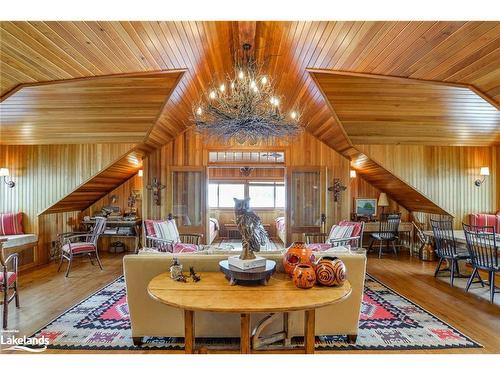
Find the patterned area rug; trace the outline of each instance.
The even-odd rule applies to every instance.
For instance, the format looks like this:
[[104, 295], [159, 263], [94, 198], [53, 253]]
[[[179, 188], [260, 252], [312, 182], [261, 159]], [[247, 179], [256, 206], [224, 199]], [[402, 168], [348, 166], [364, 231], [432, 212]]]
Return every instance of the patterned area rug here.
[[[476, 348], [481, 346], [460, 332], [373, 278], [367, 274], [357, 344], [348, 344], [345, 336], [324, 336], [316, 337], [316, 350], [376, 350]], [[113, 282], [70, 309], [33, 335], [35, 337], [47, 337], [50, 341], [49, 349], [84, 350], [107, 350], [111, 349], [146, 350], [174, 350], [183, 349], [183, 338], [167, 337], [147, 337], [141, 347], [134, 346], [131, 337], [130, 324], [123, 276]], [[215, 338], [213, 339], [197, 339], [197, 344], [214, 347], [216, 349], [238, 348], [239, 339]], [[294, 343], [298, 345], [302, 344], [304, 338], [295, 338]]]

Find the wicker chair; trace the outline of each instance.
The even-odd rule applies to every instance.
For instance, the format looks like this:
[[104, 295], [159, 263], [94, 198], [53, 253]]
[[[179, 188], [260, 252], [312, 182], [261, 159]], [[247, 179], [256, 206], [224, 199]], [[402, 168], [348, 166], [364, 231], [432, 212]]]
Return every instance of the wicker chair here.
[[[2, 243], [6, 240], [0, 240], [0, 291], [3, 295], [3, 321], [2, 326], [5, 331], [7, 329], [8, 319], [8, 305], [14, 298], [15, 300], [16, 308], [20, 308], [18, 288], [17, 281], [18, 283], [18, 254], [16, 253], [11, 254], [6, 258], [4, 258], [4, 254], [2, 248]], [[13, 292], [9, 297], [9, 291]]]
[[478, 270], [482, 270], [488, 272], [489, 276], [490, 296], [490, 302], [494, 303], [494, 294], [498, 292], [495, 287], [495, 274], [500, 272], [499, 255], [499, 249], [500, 243], [497, 243], [496, 237], [494, 231], [494, 227], [490, 226], [475, 226], [463, 224], [463, 227], [470, 256], [473, 271], [468, 280], [465, 291], [468, 291], [474, 279], [476, 276], [483, 287], [484, 287], [484, 283], [481, 278]]
[[87, 233], [77, 232], [71, 232], [59, 235], [59, 238], [61, 250], [60, 263], [59, 262], [58, 273], [62, 265], [64, 259], [68, 260], [68, 265], [65, 276], [68, 277], [74, 257], [87, 255], [90, 259], [90, 260], [93, 265], [92, 256], [94, 254], [101, 270], [103, 269], [101, 262], [98, 255], [97, 242], [100, 235], [104, 232], [106, 225], [106, 218], [96, 218], [96, 222], [92, 231]]
[[[453, 230], [453, 220], [436, 220], [430, 219], [431, 224], [434, 236], [435, 248], [437, 255], [440, 259], [435, 271], [434, 277], [437, 277], [439, 271], [450, 271], [450, 283], [453, 287], [455, 277], [465, 277], [459, 274], [459, 270], [458, 261], [469, 259], [469, 254], [467, 249], [457, 249], [456, 243]], [[441, 270], [440, 268], [444, 260], [448, 261], [449, 265], [448, 269]]]

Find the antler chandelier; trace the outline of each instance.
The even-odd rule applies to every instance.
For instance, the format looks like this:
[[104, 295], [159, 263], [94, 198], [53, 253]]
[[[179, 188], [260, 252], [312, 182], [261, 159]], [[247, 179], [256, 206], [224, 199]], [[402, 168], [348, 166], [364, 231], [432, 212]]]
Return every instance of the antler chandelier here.
[[269, 77], [260, 73], [260, 68], [254, 60], [247, 55], [252, 45], [244, 44], [243, 48], [245, 55], [243, 62], [235, 64], [234, 77], [228, 77], [228, 82], [214, 84], [201, 101], [193, 106], [193, 119], [196, 129], [210, 139], [226, 141], [233, 139], [241, 144], [247, 142], [253, 145], [260, 141], [277, 140], [287, 140], [299, 134], [301, 127], [299, 123], [300, 114], [296, 109], [285, 113], [280, 110], [281, 98], [274, 93], [274, 88]]

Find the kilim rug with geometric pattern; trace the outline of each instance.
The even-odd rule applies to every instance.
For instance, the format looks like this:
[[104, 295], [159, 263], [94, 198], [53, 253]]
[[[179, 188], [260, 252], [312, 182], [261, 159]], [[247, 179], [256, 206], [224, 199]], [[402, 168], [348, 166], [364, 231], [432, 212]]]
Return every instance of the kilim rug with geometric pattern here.
[[[316, 350], [404, 350], [466, 348], [476, 348], [482, 346], [451, 326], [409, 300], [389, 288], [367, 274], [360, 319], [358, 336], [356, 344], [348, 344], [346, 336], [316, 336]], [[83, 350], [126, 350], [176, 350], [183, 349], [183, 338], [169, 337], [146, 337], [141, 347], [134, 346], [131, 335], [124, 280], [123, 275], [113, 282], [71, 308], [33, 335], [35, 337], [47, 337], [50, 342], [48, 349]], [[205, 339], [197, 338], [196, 343], [216, 348], [238, 347], [240, 339], [216, 338]], [[294, 344], [302, 344], [303, 338], [294, 338]]]

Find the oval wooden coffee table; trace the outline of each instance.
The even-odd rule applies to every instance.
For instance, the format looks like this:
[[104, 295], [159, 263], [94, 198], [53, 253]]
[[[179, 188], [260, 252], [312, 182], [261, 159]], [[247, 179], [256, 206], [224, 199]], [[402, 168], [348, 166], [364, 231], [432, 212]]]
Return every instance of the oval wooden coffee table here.
[[172, 280], [169, 273], [160, 274], [151, 280], [148, 286], [148, 292], [151, 297], [167, 305], [184, 310], [185, 332], [185, 353], [193, 353], [195, 348], [194, 327], [194, 311], [237, 313], [241, 314], [240, 341], [240, 353], [251, 353], [250, 313], [269, 313], [299, 311], [305, 311], [304, 352], [310, 354], [314, 353], [315, 333], [315, 309], [326, 306], [344, 299], [351, 293], [351, 287], [348, 281], [341, 287], [327, 287], [317, 286], [306, 290], [296, 288], [288, 276], [284, 274], [274, 274], [266, 285], [245, 286], [237, 285], [230, 286], [222, 272], [200, 272], [201, 280], [196, 284], [190, 279], [185, 283]]

